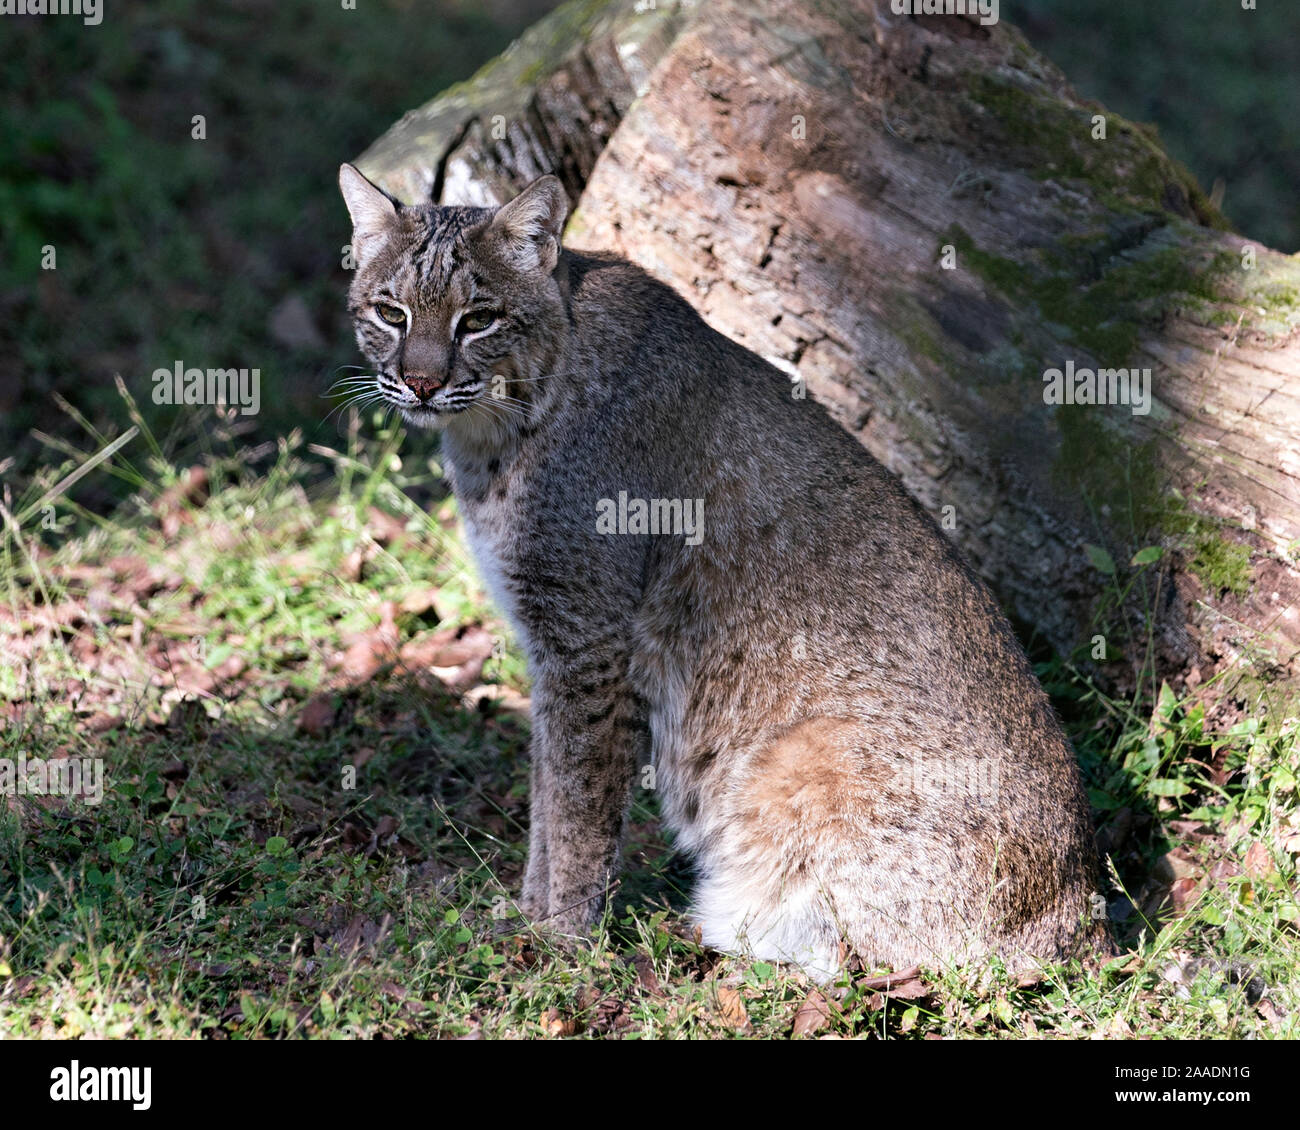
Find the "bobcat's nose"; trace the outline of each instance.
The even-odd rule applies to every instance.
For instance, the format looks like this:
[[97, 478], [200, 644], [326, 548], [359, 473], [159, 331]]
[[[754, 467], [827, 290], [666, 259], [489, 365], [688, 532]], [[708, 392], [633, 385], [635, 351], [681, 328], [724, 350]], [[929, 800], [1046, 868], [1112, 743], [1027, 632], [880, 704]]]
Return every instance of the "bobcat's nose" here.
[[422, 401], [426, 401], [446, 383], [420, 373], [404, 373], [403, 380], [407, 387]]

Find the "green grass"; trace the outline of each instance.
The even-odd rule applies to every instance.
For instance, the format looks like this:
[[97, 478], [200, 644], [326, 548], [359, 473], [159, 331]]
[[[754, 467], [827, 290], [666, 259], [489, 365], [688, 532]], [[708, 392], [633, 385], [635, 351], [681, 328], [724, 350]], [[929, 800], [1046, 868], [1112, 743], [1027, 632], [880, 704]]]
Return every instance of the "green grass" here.
[[[147, 428], [89, 476], [119, 475], [130, 498], [112, 517], [67, 514], [50, 530], [34, 520], [0, 535], [0, 710], [6, 717], [0, 756], [102, 757], [109, 785], [98, 806], [64, 798], [11, 798], [0, 820], [0, 1027], [6, 1035], [235, 1038], [421, 1036], [790, 1037], [813, 987], [796, 971], [707, 952], [684, 915], [691, 875], [660, 825], [653, 793], [636, 791], [626, 871], [599, 936], [580, 945], [533, 930], [514, 908], [525, 844], [527, 719], [514, 696], [528, 693], [522, 661], [474, 579], [434, 460], [413, 454], [405, 438], [373, 418], [352, 421], [339, 448], [310, 451], [296, 433], [268, 447], [229, 437], [157, 454]], [[1033, 985], [1010, 979], [997, 967], [931, 969], [887, 992], [859, 969], [843, 974], [813, 1035], [879, 1037], [1296, 1036], [1298, 760], [1292, 720], [1237, 691], [1233, 718], [1207, 717], [1203, 699], [1160, 693], [1126, 703], [1107, 696], [1069, 662], [1048, 658], [1038, 667], [1077, 745], [1116, 882], [1108, 906], [1126, 953], [1103, 968], [1052, 967]], [[397, 659], [403, 644], [474, 624], [499, 640], [467, 695], [455, 672]], [[4, 506], [23, 514], [79, 462], [70, 456]], [[1267, 983], [1264, 1003], [1249, 1001], [1232, 971]], [[1128, 568], [1106, 560], [1100, 583], [1129, 584]], [[206, 491], [182, 469], [202, 464]]]

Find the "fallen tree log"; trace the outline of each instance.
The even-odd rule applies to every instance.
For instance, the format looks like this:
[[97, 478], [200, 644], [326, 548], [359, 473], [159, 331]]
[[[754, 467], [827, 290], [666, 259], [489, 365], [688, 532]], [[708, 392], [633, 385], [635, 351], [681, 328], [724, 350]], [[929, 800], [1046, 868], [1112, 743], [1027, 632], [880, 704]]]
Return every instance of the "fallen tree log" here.
[[1263, 683], [1294, 689], [1300, 657], [1300, 262], [1237, 236], [1187, 172], [1163, 152], [1153, 131], [1081, 99], [1013, 27], [956, 16], [898, 16], [887, 0], [711, 0], [710, 4], [568, 3], [480, 73], [401, 121], [358, 160], [363, 171], [408, 201], [499, 203], [544, 171], [559, 174], [576, 206], [565, 242], [623, 253], [686, 295], [712, 325], [785, 369], [897, 474], [980, 570], [1023, 629], [1123, 689], [1150, 677], [1196, 686], [1217, 674], [1243, 698]]

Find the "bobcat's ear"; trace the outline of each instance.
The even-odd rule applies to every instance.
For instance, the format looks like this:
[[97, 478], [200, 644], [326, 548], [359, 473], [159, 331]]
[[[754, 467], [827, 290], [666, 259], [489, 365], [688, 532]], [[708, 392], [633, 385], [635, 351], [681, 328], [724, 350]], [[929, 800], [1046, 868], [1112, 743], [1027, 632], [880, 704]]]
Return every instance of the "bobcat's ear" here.
[[339, 169], [339, 185], [353, 224], [353, 250], [358, 262], [368, 258], [390, 230], [397, 216], [395, 201], [372, 183], [351, 164], [345, 162]]
[[568, 211], [568, 200], [560, 181], [554, 175], [545, 175], [532, 183], [514, 199], [500, 208], [493, 217], [488, 231], [498, 239], [506, 260], [521, 271], [551, 273], [557, 264], [562, 230]]

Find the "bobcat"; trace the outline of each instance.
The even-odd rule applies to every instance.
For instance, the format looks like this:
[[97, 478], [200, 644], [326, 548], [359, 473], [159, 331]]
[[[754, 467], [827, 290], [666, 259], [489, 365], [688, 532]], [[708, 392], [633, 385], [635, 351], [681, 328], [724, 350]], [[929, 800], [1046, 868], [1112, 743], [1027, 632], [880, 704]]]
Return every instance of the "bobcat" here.
[[492, 596], [519, 635], [533, 677], [530, 832], [521, 906], [530, 917], [575, 933], [596, 922], [617, 867], [631, 788], [649, 765], [665, 818], [699, 869], [693, 912], [706, 943], [723, 950], [799, 964], [817, 978], [832, 978], [849, 951], [872, 965], [948, 964], [996, 954], [1015, 967], [1106, 948], [1089, 814], [1072, 751], [1009, 626], [987, 590], [890, 474], [773, 366], [709, 328], [681, 297], [626, 261], [561, 248], [568, 203], [558, 179], [545, 175], [500, 209], [400, 204], [345, 164], [339, 181], [353, 224], [357, 266], [348, 304], [379, 391], [414, 426], [437, 428], [469, 542]]

